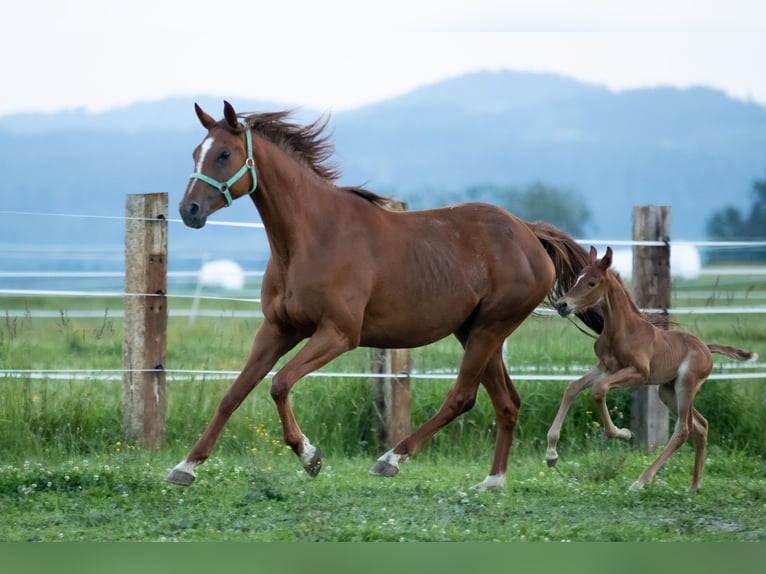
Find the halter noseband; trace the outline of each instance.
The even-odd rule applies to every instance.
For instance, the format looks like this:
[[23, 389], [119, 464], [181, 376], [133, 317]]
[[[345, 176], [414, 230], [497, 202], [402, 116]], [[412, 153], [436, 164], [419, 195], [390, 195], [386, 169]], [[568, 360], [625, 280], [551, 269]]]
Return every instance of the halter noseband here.
[[195, 172], [191, 174], [190, 179], [198, 179], [207, 183], [217, 189], [225, 197], [227, 207], [232, 205], [233, 201], [229, 189], [249, 170], [252, 177], [252, 186], [248, 194], [252, 194], [256, 190], [257, 184], [257, 180], [255, 168], [255, 163], [253, 158], [252, 139], [250, 128], [245, 122], [240, 122], [240, 125], [245, 128], [247, 147], [247, 157], [243, 166], [230, 178], [225, 182], [220, 182], [204, 174]]

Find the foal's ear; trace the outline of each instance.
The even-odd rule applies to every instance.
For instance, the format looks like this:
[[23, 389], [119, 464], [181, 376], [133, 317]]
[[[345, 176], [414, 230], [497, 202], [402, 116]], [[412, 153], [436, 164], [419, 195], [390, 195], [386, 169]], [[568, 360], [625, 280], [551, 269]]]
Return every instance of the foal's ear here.
[[228, 125], [233, 129], [239, 129], [239, 121], [236, 113], [232, 105], [228, 101], [224, 101], [224, 117]]
[[199, 105], [195, 102], [195, 111], [203, 127], [209, 130], [216, 125], [216, 121], [210, 115], [203, 111]]
[[601, 269], [605, 271], [611, 266], [613, 258], [613, 254], [612, 247], [608, 246], [600, 264]]
[[597, 259], [597, 252], [596, 248], [592, 245], [590, 246], [589, 257], [589, 263], [594, 263]]

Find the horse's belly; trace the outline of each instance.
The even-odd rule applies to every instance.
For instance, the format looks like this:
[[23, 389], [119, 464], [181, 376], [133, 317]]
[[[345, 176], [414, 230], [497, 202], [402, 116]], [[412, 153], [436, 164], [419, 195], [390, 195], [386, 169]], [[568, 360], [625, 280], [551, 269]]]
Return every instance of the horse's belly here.
[[443, 300], [429, 304], [414, 304], [405, 308], [390, 307], [387, 312], [366, 312], [361, 335], [361, 345], [367, 347], [390, 348], [409, 348], [423, 346], [445, 338], [459, 329], [467, 320], [475, 308], [476, 301], [454, 302], [447, 304]]

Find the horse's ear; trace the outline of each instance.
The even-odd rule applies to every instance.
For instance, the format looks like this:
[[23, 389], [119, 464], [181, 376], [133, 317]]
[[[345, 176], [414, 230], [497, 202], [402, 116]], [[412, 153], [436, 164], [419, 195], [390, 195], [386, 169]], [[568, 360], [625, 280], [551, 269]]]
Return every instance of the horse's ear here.
[[597, 252], [596, 248], [592, 245], [591, 245], [589, 253], [589, 262], [592, 263], [596, 261], [597, 259]]
[[608, 246], [600, 264], [601, 269], [605, 271], [611, 266], [613, 258], [613, 252], [612, 247]]
[[228, 101], [224, 101], [224, 117], [227, 123], [231, 128], [236, 129], [240, 128], [238, 118], [236, 113], [232, 105]]
[[203, 111], [199, 105], [195, 102], [195, 111], [203, 127], [209, 130], [216, 125], [216, 121], [210, 115]]

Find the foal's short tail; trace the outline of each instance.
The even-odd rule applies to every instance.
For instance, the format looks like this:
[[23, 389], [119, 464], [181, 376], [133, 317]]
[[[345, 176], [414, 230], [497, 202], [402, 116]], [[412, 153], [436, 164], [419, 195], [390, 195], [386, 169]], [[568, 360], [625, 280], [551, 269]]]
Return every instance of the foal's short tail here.
[[708, 347], [711, 352], [722, 355], [735, 360], [742, 361], [748, 361], [752, 362], [758, 359], [758, 353], [745, 351], [729, 346], [713, 344], [709, 344]]
[[[552, 225], [540, 222], [527, 223], [542, 244], [553, 262], [556, 272], [557, 281], [548, 297], [548, 302], [552, 305], [573, 286], [582, 269], [589, 263], [589, 253], [571, 237]], [[591, 329], [598, 334], [602, 332], [604, 323], [602, 315], [592, 308], [584, 312], [575, 314]]]

